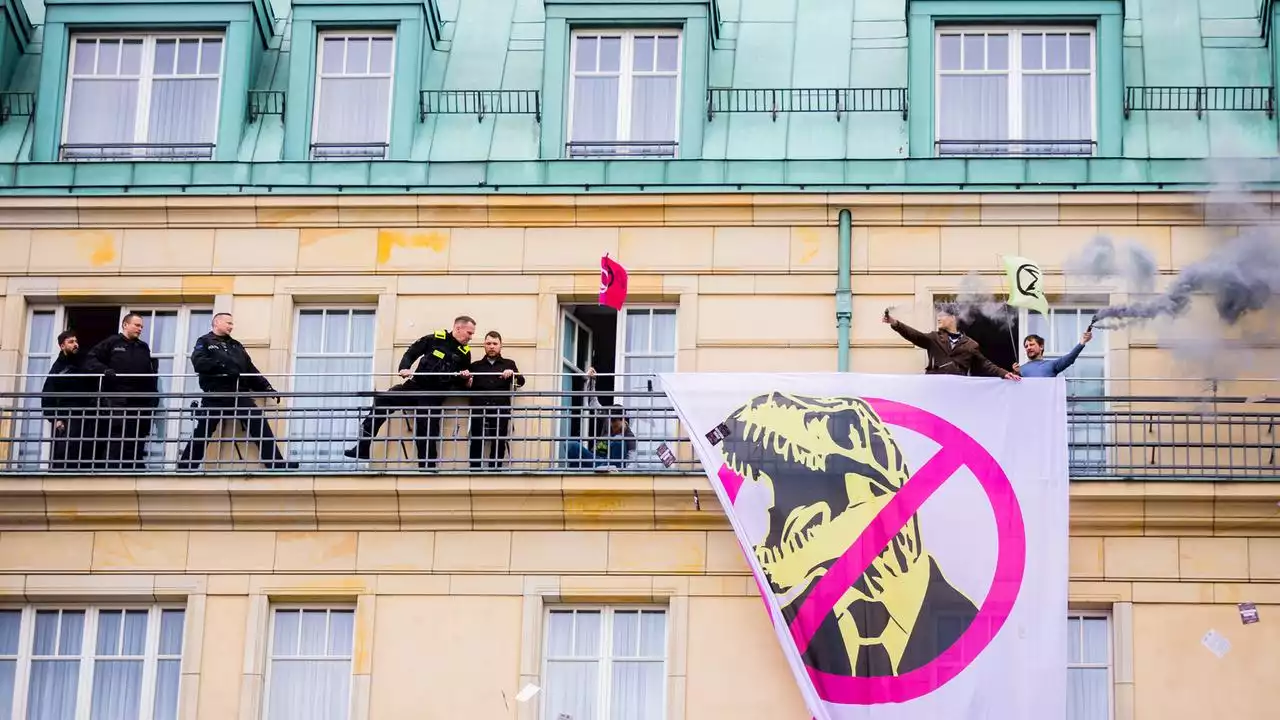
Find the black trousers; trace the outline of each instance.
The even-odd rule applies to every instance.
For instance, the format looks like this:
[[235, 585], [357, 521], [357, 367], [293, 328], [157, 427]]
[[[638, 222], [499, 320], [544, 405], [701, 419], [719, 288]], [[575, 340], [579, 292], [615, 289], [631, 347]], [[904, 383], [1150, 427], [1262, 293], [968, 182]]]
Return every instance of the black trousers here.
[[257, 444], [261, 463], [270, 466], [284, 461], [275, 444], [275, 437], [260, 407], [250, 397], [231, 397], [203, 398], [191, 440], [183, 451], [178, 463], [178, 470], [192, 470], [199, 466], [204, 457], [209, 438], [215, 433], [223, 421], [238, 422], [245, 430], [248, 442]]
[[102, 408], [99, 424], [99, 436], [104, 436], [105, 452], [105, 461], [97, 460], [94, 466], [117, 471], [143, 470], [145, 466], [147, 439], [151, 434], [156, 409], [149, 406], [113, 406]]
[[[470, 467], [475, 470], [484, 467], [498, 468], [502, 466], [509, 451], [508, 433], [511, 417], [511, 409], [504, 407], [472, 406], [469, 427], [469, 447]], [[489, 463], [483, 462], [485, 445], [490, 445], [492, 449]]]
[[361, 457], [367, 457], [373, 439], [381, 428], [395, 411], [402, 410], [413, 418], [414, 443], [420, 466], [427, 469], [434, 468], [439, 456], [439, 443], [442, 430], [443, 408], [443, 397], [417, 397], [398, 395], [405, 392], [422, 391], [420, 387], [406, 382], [389, 388], [387, 392], [375, 395], [372, 409], [361, 425], [358, 447]]
[[[93, 467], [97, 446], [95, 439], [97, 423], [94, 417], [84, 414], [65, 413], [54, 419], [63, 423], [63, 427], [59, 429], [54, 425], [52, 432], [52, 446], [49, 466], [51, 471], [88, 470]], [[86, 409], [85, 413], [92, 412]]]

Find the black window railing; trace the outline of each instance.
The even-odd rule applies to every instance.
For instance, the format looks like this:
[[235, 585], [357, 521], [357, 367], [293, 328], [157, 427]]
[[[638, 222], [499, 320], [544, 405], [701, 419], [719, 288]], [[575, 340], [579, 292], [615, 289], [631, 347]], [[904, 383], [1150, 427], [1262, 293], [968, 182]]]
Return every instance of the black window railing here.
[[710, 88], [707, 97], [707, 118], [710, 123], [718, 113], [769, 113], [775, 122], [780, 113], [832, 113], [838, 122], [845, 113], [879, 112], [899, 112], [905, 121], [908, 116], [907, 88], [785, 88], [763, 89]]
[[11, 117], [33, 117], [35, 110], [35, 94], [30, 92], [5, 91], [0, 93], [0, 124], [5, 124]]
[[68, 143], [61, 146], [61, 159], [67, 161], [195, 161], [212, 159], [215, 147], [214, 143]]
[[676, 157], [679, 142], [673, 141], [573, 141], [565, 144], [568, 158], [586, 159], [593, 158], [649, 158], [668, 159]]
[[1246, 112], [1265, 112], [1268, 118], [1274, 117], [1275, 111], [1274, 89], [1268, 86], [1131, 86], [1126, 88], [1124, 107], [1124, 116], [1128, 119], [1133, 111], [1152, 112], [1195, 112], [1199, 119], [1206, 112], [1237, 111]]
[[937, 155], [941, 157], [1089, 157], [1095, 154], [1096, 140], [1030, 140], [942, 139], [935, 142]]
[[478, 123], [489, 115], [522, 114], [533, 114], [536, 122], [541, 122], [541, 103], [540, 92], [536, 90], [421, 90], [419, 99], [420, 121], [425, 121], [428, 115], [476, 115]]
[[388, 143], [384, 142], [346, 143], [312, 143], [311, 148], [311, 155], [314, 160], [372, 160], [385, 159], [387, 155]]
[[248, 94], [246, 111], [248, 122], [252, 123], [265, 116], [279, 116], [283, 122], [286, 106], [286, 94], [282, 91], [251, 90]]

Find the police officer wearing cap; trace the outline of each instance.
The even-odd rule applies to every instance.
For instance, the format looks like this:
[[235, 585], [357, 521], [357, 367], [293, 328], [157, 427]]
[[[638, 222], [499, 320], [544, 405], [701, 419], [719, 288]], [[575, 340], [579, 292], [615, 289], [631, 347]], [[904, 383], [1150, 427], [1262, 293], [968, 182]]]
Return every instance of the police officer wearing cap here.
[[237, 393], [247, 392], [276, 393], [275, 389], [256, 367], [243, 345], [231, 336], [234, 325], [231, 313], [216, 313], [212, 320], [212, 330], [196, 340], [191, 357], [192, 364], [199, 377], [200, 388], [207, 394], [201, 401], [201, 411], [190, 442], [183, 451], [178, 464], [179, 471], [190, 471], [198, 468], [204, 457], [208, 440], [224, 419], [237, 421], [245, 428], [249, 441], [258, 444], [260, 461], [270, 470], [297, 469], [297, 462], [286, 462], [278, 451], [273, 433], [262, 412], [252, 397]]
[[[475, 319], [464, 315], [454, 319], [452, 331], [440, 330], [420, 338], [404, 353], [399, 366], [399, 374], [406, 382], [389, 388], [389, 392], [376, 395], [370, 412], [361, 425], [359, 443], [343, 452], [349, 458], [369, 459], [372, 440], [394, 409], [417, 407], [414, 417], [414, 437], [420, 467], [427, 470], [434, 469], [439, 452], [444, 396], [435, 394], [464, 388], [470, 376], [471, 354], [469, 343], [475, 332]], [[426, 392], [431, 394], [407, 397], [393, 394], [408, 391]]]

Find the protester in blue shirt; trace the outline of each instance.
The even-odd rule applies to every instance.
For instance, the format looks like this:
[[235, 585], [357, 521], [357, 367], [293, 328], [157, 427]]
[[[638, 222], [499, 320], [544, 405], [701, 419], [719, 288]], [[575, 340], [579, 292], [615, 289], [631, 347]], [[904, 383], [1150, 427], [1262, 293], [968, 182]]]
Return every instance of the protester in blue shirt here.
[[1092, 331], [1086, 331], [1082, 336], [1080, 343], [1064, 356], [1052, 360], [1044, 358], [1045, 341], [1041, 336], [1033, 334], [1028, 336], [1024, 341], [1024, 349], [1028, 359], [1027, 363], [1015, 364], [1013, 369], [1023, 377], [1054, 377], [1060, 374], [1070, 367], [1075, 362], [1087, 343], [1092, 340]]

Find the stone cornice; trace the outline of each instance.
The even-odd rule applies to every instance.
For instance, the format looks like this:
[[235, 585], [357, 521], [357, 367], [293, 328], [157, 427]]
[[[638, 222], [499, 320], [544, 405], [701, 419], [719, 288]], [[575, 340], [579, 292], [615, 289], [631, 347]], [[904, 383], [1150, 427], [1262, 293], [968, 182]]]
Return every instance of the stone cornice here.
[[[704, 476], [584, 475], [461, 475], [233, 477], [188, 477], [0, 478], [0, 530], [95, 530], [110, 529], [399, 530], [536, 529], [549, 530], [728, 530], [721, 507]], [[1164, 535], [1280, 536], [1280, 484], [1240, 482], [1199, 483], [1183, 482], [1079, 482], [1071, 485], [1071, 535]]]
[[[855, 226], [1024, 226], [1233, 225], [1242, 222], [1239, 213], [1214, 212], [1217, 197], [1200, 193], [1114, 193], [879, 193], [857, 194], [811, 192], [758, 194], [662, 193], [640, 194], [452, 195], [416, 194], [374, 195], [134, 195], [38, 197], [0, 196], [0, 228], [446, 227], [834, 226], [842, 209], [851, 209]], [[1250, 201], [1254, 222], [1280, 202], [1280, 193], [1258, 192], [1231, 198], [1236, 202]]]

